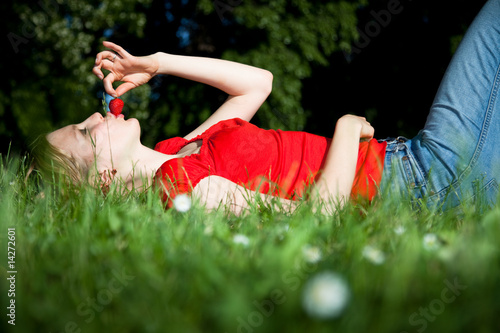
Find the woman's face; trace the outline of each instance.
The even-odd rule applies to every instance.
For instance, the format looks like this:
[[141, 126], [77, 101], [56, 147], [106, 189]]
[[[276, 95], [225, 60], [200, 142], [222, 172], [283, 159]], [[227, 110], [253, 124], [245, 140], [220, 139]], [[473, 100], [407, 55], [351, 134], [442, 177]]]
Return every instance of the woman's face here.
[[51, 133], [47, 137], [48, 141], [56, 147], [64, 151], [88, 167], [95, 161], [98, 169], [105, 168], [113, 168], [124, 159], [128, 159], [134, 145], [140, 144], [140, 127], [138, 121], [132, 118], [125, 120], [122, 116], [116, 117], [109, 113], [105, 118], [99, 113], [95, 113], [79, 124], [71, 125], [62, 128]]

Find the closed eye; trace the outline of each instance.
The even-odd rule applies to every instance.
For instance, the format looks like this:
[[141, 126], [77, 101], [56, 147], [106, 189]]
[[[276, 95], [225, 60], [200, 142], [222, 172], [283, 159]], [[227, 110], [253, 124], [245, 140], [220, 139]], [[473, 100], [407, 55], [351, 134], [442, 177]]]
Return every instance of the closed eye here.
[[88, 129], [86, 128], [82, 129], [79, 129], [79, 131], [83, 134], [81, 135], [87, 136], [88, 132]]

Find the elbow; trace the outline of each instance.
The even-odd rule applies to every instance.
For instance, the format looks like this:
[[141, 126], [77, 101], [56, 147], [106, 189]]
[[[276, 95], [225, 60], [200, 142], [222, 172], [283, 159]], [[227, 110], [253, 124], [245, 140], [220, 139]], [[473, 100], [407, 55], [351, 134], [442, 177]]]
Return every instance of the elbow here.
[[273, 79], [273, 75], [270, 71], [266, 70], [263, 70], [262, 88], [264, 93], [265, 93], [267, 98], [272, 91]]

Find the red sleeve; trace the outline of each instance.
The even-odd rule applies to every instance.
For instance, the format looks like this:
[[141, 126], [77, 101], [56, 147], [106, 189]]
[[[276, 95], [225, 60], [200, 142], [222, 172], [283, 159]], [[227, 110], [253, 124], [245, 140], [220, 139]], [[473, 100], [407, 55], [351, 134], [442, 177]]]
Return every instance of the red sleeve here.
[[375, 139], [373, 139], [368, 142], [364, 142], [360, 143], [355, 177], [351, 194], [351, 198], [355, 200], [362, 198], [367, 199], [370, 203], [377, 193], [378, 187], [381, 181], [383, 172], [385, 152], [387, 143], [385, 142], [380, 143]]
[[195, 186], [199, 183], [200, 180], [210, 175], [210, 171], [207, 165], [202, 163], [195, 159], [187, 157], [181, 158], [172, 159], [164, 163], [157, 172], [155, 178], [156, 180], [155, 185], [160, 187], [163, 191], [162, 198], [169, 208], [172, 206], [172, 201], [178, 194], [190, 194]]
[[178, 137], [174, 137], [160, 142], [156, 144], [154, 150], [158, 151], [165, 154], [176, 154], [188, 141], [183, 138]]

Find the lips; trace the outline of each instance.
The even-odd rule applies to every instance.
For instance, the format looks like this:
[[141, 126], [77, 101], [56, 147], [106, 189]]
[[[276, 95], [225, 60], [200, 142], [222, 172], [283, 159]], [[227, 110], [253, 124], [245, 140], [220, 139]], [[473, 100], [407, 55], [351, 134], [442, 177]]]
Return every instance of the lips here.
[[109, 112], [108, 111], [107, 116], [115, 119], [123, 119], [125, 118], [123, 114], [115, 115], [113, 113]]

